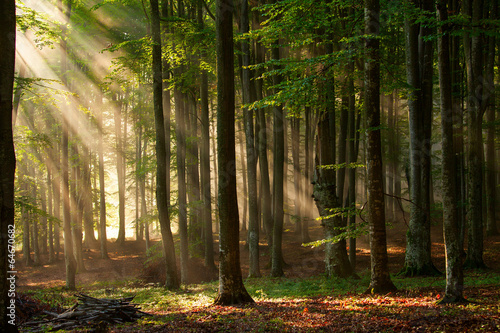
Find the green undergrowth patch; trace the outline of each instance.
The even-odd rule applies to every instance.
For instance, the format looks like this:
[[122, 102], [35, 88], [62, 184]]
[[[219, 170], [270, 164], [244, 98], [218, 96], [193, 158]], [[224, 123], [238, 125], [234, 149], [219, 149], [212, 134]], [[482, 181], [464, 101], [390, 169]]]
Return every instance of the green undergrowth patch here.
[[[217, 294], [218, 282], [213, 282], [183, 286], [180, 290], [170, 291], [160, 286], [137, 286], [137, 283], [120, 282], [121, 283], [105, 284], [94, 284], [87, 286], [80, 286], [77, 291], [69, 291], [62, 288], [54, 288], [30, 291], [25, 293], [36, 299], [53, 307], [68, 308], [75, 304], [77, 300], [75, 295], [80, 292], [99, 298], [117, 298], [134, 296], [133, 302], [139, 304], [144, 311], [161, 312], [211, 305]], [[329, 278], [322, 276], [306, 278], [275, 278], [267, 277], [247, 279], [243, 283], [255, 301], [274, 301], [321, 297], [337, 297], [341, 298], [346, 296], [355, 297], [364, 293], [370, 282], [369, 271], [359, 273], [360, 279], [351, 279]], [[438, 277], [416, 277], [410, 278], [392, 277], [393, 282], [399, 289], [398, 294], [412, 297], [425, 295], [438, 298], [444, 293], [445, 285], [445, 276]], [[473, 291], [478, 288], [494, 288], [500, 284], [500, 273], [493, 271], [467, 271], [465, 278], [465, 297], [470, 296], [472, 300], [480, 299], [482, 294]], [[490, 297], [500, 297], [499, 293], [493, 292]]]

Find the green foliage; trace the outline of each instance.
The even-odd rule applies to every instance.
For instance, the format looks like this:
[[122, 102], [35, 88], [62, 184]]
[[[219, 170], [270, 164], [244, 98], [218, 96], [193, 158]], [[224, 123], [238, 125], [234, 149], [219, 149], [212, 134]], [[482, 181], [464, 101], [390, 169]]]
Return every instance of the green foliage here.
[[21, 0], [16, 0], [17, 15], [16, 17], [17, 29], [25, 34], [29, 31], [34, 36], [33, 40], [36, 46], [40, 49], [47, 47], [54, 48], [54, 44], [59, 38], [61, 31], [59, 27], [59, 23], [50, 19], [49, 17], [27, 6]]

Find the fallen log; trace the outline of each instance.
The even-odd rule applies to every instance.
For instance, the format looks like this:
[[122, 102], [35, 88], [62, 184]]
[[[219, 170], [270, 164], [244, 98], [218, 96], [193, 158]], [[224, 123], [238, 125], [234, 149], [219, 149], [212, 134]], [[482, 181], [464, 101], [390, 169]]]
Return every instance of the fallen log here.
[[104, 298], [100, 299], [80, 293], [76, 295], [78, 300], [76, 304], [62, 313], [58, 314], [53, 312], [46, 311], [44, 312], [53, 318], [36, 321], [31, 321], [22, 325], [25, 327], [30, 327], [31, 332], [36, 332], [38, 327], [45, 331], [48, 326], [50, 330], [71, 330], [84, 327], [106, 326], [112, 324], [120, 324], [128, 322], [135, 322], [137, 319], [150, 314], [142, 312], [137, 304], [131, 303], [134, 297], [129, 297], [117, 299]]

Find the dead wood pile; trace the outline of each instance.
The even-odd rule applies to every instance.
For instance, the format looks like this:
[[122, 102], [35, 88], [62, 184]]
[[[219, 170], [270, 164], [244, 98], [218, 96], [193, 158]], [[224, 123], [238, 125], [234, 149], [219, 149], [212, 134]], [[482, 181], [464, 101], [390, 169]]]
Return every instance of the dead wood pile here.
[[26, 322], [22, 326], [31, 332], [46, 331], [48, 326], [52, 330], [70, 330], [83, 327], [92, 327], [98, 330], [105, 328], [110, 324], [117, 324], [129, 322], [134, 322], [138, 319], [148, 314], [139, 310], [139, 305], [131, 303], [133, 296], [119, 299], [95, 298], [81, 293], [77, 295], [78, 301], [74, 306], [60, 314], [48, 311], [43, 312], [51, 318], [39, 321]]

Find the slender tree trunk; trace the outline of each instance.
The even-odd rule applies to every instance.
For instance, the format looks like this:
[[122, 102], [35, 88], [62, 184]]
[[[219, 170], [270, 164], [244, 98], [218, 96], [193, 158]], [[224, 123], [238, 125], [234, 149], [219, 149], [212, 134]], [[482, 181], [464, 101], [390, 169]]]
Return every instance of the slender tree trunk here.
[[447, 0], [440, 0], [437, 5], [438, 15], [439, 21], [446, 25], [440, 25], [438, 41], [438, 59], [440, 90], [441, 126], [442, 142], [442, 179], [443, 201], [443, 223], [445, 244], [446, 260], [446, 288], [445, 295], [440, 301], [440, 303], [449, 303], [463, 301], [463, 276], [461, 252], [460, 244], [457, 199], [455, 188], [455, 174], [453, 140], [453, 115], [452, 82], [450, 60], [450, 38], [449, 34], [450, 28], [448, 21], [448, 9], [446, 5]]
[[81, 174], [80, 167], [81, 161], [78, 148], [76, 143], [70, 143], [72, 156], [71, 160], [74, 164], [72, 167], [72, 172], [71, 174], [73, 178], [70, 182], [70, 192], [71, 200], [70, 204], [72, 225], [71, 223], [71, 230], [73, 241], [74, 254], [77, 267], [77, 272], [82, 272], [86, 271], [83, 260], [83, 256], [82, 241], [83, 237], [82, 232], [82, 207], [81, 203], [82, 199], [81, 190]]
[[300, 236], [302, 233], [302, 226], [301, 207], [302, 203], [301, 192], [301, 180], [300, 153], [299, 149], [300, 143], [300, 118], [296, 117], [291, 118], [292, 147], [293, 172], [294, 186], [294, 209], [295, 231], [296, 235]]
[[385, 220], [385, 209], [382, 176], [382, 161], [380, 123], [380, 66], [379, 43], [380, 25], [379, 21], [380, 7], [378, 0], [365, 0], [365, 33], [368, 37], [365, 42], [365, 51], [367, 57], [365, 61], [365, 111], [367, 118], [368, 131], [367, 140], [367, 152], [368, 202], [367, 206], [369, 223], [371, 263], [371, 281], [367, 293], [385, 293], [396, 290], [396, 288], [389, 277]]
[[483, 253], [483, 164], [482, 120], [484, 111], [484, 106], [482, 92], [484, 88], [483, 65], [483, 58], [484, 36], [479, 31], [479, 23], [483, 17], [483, 0], [471, 0], [465, 2], [465, 14], [471, 16], [472, 29], [472, 33], [466, 33], [464, 37], [464, 47], [466, 56], [468, 96], [467, 97], [467, 122], [468, 126], [467, 147], [467, 158], [468, 164], [467, 183], [468, 187], [467, 200], [468, 205], [467, 210], [468, 246], [467, 256], [464, 266], [471, 268], [484, 268]]
[[219, 287], [218, 294], [214, 302], [217, 305], [227, 305], [254, 302], [246, 290], [243, 284], [240, 262], [239, 245], [239, 227], [235, 164], [235, 112], [234, 77], [233, 22], [232, 24], [233, 6], [232, 0], [216, 0], [216, 33], [217, 75], [217, 138], [219, 193], [218, 199], [220, 228], [219, 245]]
[[[34, 259], [33, 264], [38, 267], [41, 263], [39, 239], [40, 234], [39, 229], [39, 225], [40, 219], [38, 215], [34, 212], [31, 217], [33, 225], [32, 231], [33, 235], [32, 239]], [[31, 195], [34, 205], [38, 207], [38, 197], [36, 181], [31, 185]], [[31, 178], [35, 180], [37, 179], [36, 170], [33, 165], [30, 169]]]
[[216, 270], [214, 259], [214, 247], [213, 242], [212, 219], [211, 207], [212, 203], [211, 198], [210, 169], [210, 131], [208, 91], [208, 75], [206, 70], [203, 70], [201, 76], [200, 100], [201, 108], [201, 130], [202, 134], [201, 147], [201, 170], [200, 174], [201, 178], [201, 190], [203, 203], [202, 212], [203, 228], [205, 255], [204, 253], [205, 265], [209, 270], [214, 271]]
[[[410, 135], [410, 198], [411, 202], [410, 209], [410, 221], [407, 236], [407, 244], [404, 267], [400, 273], [407, 276], [428, 275], [440, 274], [433, 264], [431, 256], [429, 187], [430, 183], [430, 132], [432, 116], [432, 61], [433, 47], [431, 42], [423, 40], [432, 33], [429, 28], [421, 27], [411, 18], [405, 18], [407, 82], [411, 88], [408, 101], [409, 109]], [[422, 10], [433, 10], [432, 0], [424, 0]], [[415, 8], [417, 3], [412, 0], [411, 2]]]
[[[354, 88], [354, 79], [350, 76], [348, 83], [349, 100], [348, 121], [348, 133], [347, 156], [348, 161], [351, 165], [348, 170], [348, 206], [350, 210], [348, 221], [349, 230], [354, 231], [356, 228], [356, 168], [352, 165], [357, 162], [357, 153], [355, 145], [356, 135], [356, 125], [355, 121], [356, 117], [355, 99], [356, 99]], [[349, 238], [349, 261], [354, 272], [356, 268], [356, 237]], [[348, 69], [350, 73], [354, 72], [354, 62], [350, 61]]]
[[[486, 176], [485, 181], [487, 203], [486, 234], [490, 236], [499, 234], [496, 218], [496, 189], [498, 185], [495, 181], [495, 168], [496, 164], [495, 151], [495, 138], [496, 104], [495, 83], [494, 79], [495, 67], [494, 60], [495, 62], [496, 38], [493, 36], [488, 36], [488, 52], [485, 73], [485, 87], [483, 91], [483, 98], [485, 98], [487, 123], [486, 158]], [[498, 1], [491, 1], [491, 9], [490, 20], [498, 20]]]
[[167, 192], [167, 168], [166, 164], [170, 162], [167, 159], [167, 154], [163, 102], [162, 66], [161, 51], [161, 41], [160, 18], [158, 0], [150, 0], [153, 44], [153, 87], [156, 141], [157, 172], [156, 191], [156, 199], [161, 231], [163, 248], [163, 254], [165, 259], [166, 271], [166, 276], [165, 287], [170, 290], [179, 288], [179, 282], [177, 274], [177, 270], [173, 237], [171, 229], [168, 208], [169, 204], [168, 200], [169, 196]]
[[[270, 186], [269, 165], [267, 151], [267, 126], [265, 110], [262, 108], [257, 110], [256, 114], [257, 120], [260, 124], [258, 133], [255, 134], [259, 137], [259, 146], [257, 147], [260, 171], [261, 171], [261, 207], [263, 223], [269, 249], [271, 249], [273, 241], [272, 236], [272, 224], [273, 226]], [[264, 52], [263, 47], [260, 43], [256, 43], [256, 63], [259, 64], [264, 62]], [[256, 96], [257, 100], [261, 100], [263, 97], [263, 83], [261, 79], [255, 79], [255, 84]], [[255, 76], [257, 78], [261, 77], [262, 69], [257, 69]], [[258, 20], [257, 14], [254, 10], [254, 25]]]
[[[61, 144], [55, 142], [55, 149], [53, 149], [54, 162], [55, 168], [55, 173], [53, 177], [52, 185], [54, 201], [54, 215], [59, 221], [63, 221], [60, 210], [61, 210], [61, 173], [62, 169], [60, 165], [61, 161], [61, 156], [60, 152], [61, 148]], [[61, 252], [60, 243], [60, 223], [54, 223], [54, 261], [57, 261], [59, 258], [59, 253]]]
[[100, 254], [102, 259], [109, 259], [107, 247], [106, 220], [106, 213], [105, 182], [104, 163], [104, 159], [103, 136], [104, 136], [103, 119], [102, 98], [98, 96], [97, 103], [97, 109], [99, 110], [97, 114], [97, 118], [99, 130], [98, 148], [99, 168], [99, 217], [100, 239], [99, 238], [100, 246]]
[[[254, 120], [254, 111], [243, 107], [244, 117], [244, 123], [246, 143], [246, 164], [248, 187], [248, 206], [249, 210], [248, 231], [249, 257], [249, 277], [261, 277], [259, 262], [260, 255], [259, 252], [259, 230], [258, 211], [257, 188], [257, 153], [255, 145]], [[243, 104], [254, 102], [255, 94], [251, 90], [251, 77], [252, 73], [248, 67], [251, 63], [250, 56], [250, 46], [248, 41], [244, 40], [241, 43], [241, 49], [242, 53], [241, 60], [241, 70], [242, 86]], [[247, 0], [242, 0], [240, 12], [240, 33], [245, 34], [249, 32], [249, 9]]]
[[[67, 117], [63, 113], [62, 120], [62, 141], [61, 145], [62, 157], [61, 163], [62, 175], [62, 190], [63, 212], [64, 246], [64, 251], [66, 274], [66, 288], [70, 290], [76, 290], [76, 285], [75, 281], [76, 275], [76, 261], [74, 255], [71, 227], [73, 221], [71, 220], [70, 199], [69, 174], [69, 125]], [[61, 56], [61, 65], [62, 79], [63, 83], [67, 85], [67, 50], [65, 37], [67, 34], [67, 29], [63, 26], [61, 46], [62, 53]], [[59, 0], [59, 5], [64, 14], [65, 23], [69, 23], [71, 14], [72, 5], [72, 1], [71, 1], [63, 6], [62, 0]]]
[[186, 143], [185, 134], [185, 116], [184, 99], [182, 93], [177, 89], [174, 90], [175, 106], [176, 129], [177, 147], [177, 171], [179, 216], [179, 232], [181, 241], [180, 258], [181, 283], [187, 283], [188, 275], [188, 245], [187, 214], [186, 187], [186, 172], [185, 153]]
[[[41, 241], [40, 248], [41, 254], [48, 254], [48, 245], [47, 247], [48, 234], [47, 215], [41, 215], [40, 218], [41, 227], [40, 238], [40, 243]], [[40, 197], [41, 209], [45, 214], [49, 214], [47, 207], [47, 196], [46, 185], [42, 181], [40, 185]]]
[[118, 94], [113, 94], [114, 118], [116, 141], [116, 164], [118, 181], [119, 203], [119, 228], [116, 243], [120, 246], [124, 244], [126, 235], [125, 230], [125, 187], [124, 176], [125, 178], [124, 169], [124, 158], [122, 124], [122, 103]]
[[310, 122], [311, 118], [311, 107], [306, 106], [304, 110], [305, 118], [304, 150], [305, 154], [304, 159], [304, 174], [303, 197], [303, 218], [301, 234], [301, 239], [303, 243], [309, 242], [311, 239], [309, 235], [309, 220], [312, 214], [311, 195], [311, 175], [310, 160], [312, 160], [311, 137], [311, 126]]
[[[201, 216], [203, 231], [204, 255], [204, 264], [209, 270], [215, 272], [216, 268], [214, 258], [214, 252], [211, 205], [212, 206], [210, 176], [210, 130], [209, 107], [208, 73], [204, 68], [201, 72], [200, 99], [201, 114], [200, 119], [201, 131], [200, 154], [200, 172], [201, 194], [202, 205], [201, 212]], [[200, 27], [204, 27], [203, 15], [203, 2], [200, 0], [198, 4], [198, 23]], [[202, 52], [200, 57], [203, 62], [206, 58], [206, 53]]]
[[0, 101], [0, 167], [2, 171], [0, 175], [0, 275], [1, 282], [0, 311], [0, 325], [6, 333], [19, 332], [15, 322], [15, 315], [11, 316], [12, 302], [13, 298], [9, 296], [10, 282], [14, 277], [10, 272], [16, 268], [7, 266], [14, 253], [9, 250], [9, 240], [14, 234], [15, 229], [14, 220], [15, 215], [14, 198], [14, 188], [16, 161], [13, 139], [13, 100], [12, 102], [15, 65], [16, 21], [16, 8], [14, 0], [1, 1], [0, 8], [0, 14], [2, 18], [2, 23], [0, 27], [0, 42], [2, 46], [2, 56], [0, 60]]
[[337, 240], [334, 243], [331, 239], [341, 234], [342, 216], [338, 216], [331, 217], [332, 214], [331, 209], [339, 209], [341, 205], [337, 197], [335, 181], [335, 170], [327, 168], [334, 164], [335, 159], [333, 154], [330, 121], [329, 117], [334, 116], [334, 113], [327, 110], [324, 113], [318, 124], [317, 148], [316, 161], [316, 173], [313, 194], [319, 213], [322, 218], [322, 224], [324, 228], [325, 239], [330, 240], [326, 245], [325, 250], [325, 268], [326, 274], [330, 277], [337, 277], [346, 278], [354, 275], [354, 273], [348, 259], [345, 242]]
[[[275, 277], [279, 277], [284, 275], [282, 266], [283, 262], [282, 249], [282, 243], [284, 216], [284, 149], [285, 145], [284, 128], [285, 125], [284, 120], [283, 106], [280, 104], [273, 107], [273, 180], [273, 217], [274, 221], [273, 228], [273, 238], [271, 258], [271, 276]], [[280, 52], [279, 41], [277, 41], [272, 50], [272, 58], [277, 62], [280, 58]], [[281, 83], [282, 79], [280, 74], [273, 75], [273, 85], [277, 86]], [[280, 66], [276, 65], [274, 69], [279, 70]], [[278, 88], [276, 88], [274, 93], [278, 94]]]
[[98, 243], [94, 231], [93, 219], [92, 206], [92, 193], [91, 172], [90, 168], [91, 162], [91, 154], [88, 147], [84, 143], [82, 146], [82, 193], [81, 193], [83, 204], [83, 214], [85, 235], [85, 239], [84, 244], [88, 247], [95, 247]]
[[[241, 167], [242, 183], [243, 191], [242, 189], [243, 203], [243, 210], [241, 225], [241, 232], [246, 234], [247, 228], [247, 224], [248, 202], [248, 190], [246, 162], [244, 151], [244, 138], [242, 126], [242, 122], [237, 120], [237, 126], [239, 146]], [[246, 119], [242, 120], [245, 124]]]
[[[48, 263], [50, 264], [55, 261], [54, 244], [54, 235], [53, 220], [51, 217], [48, 221], [48, 227], [47, 231], [48, 239]], [[52, 174], [50, 166], [47, 170], [47, 212], [50, 216], [54, 216], [53, 211], [53, 191], [51, 190], [52, 178]]]

